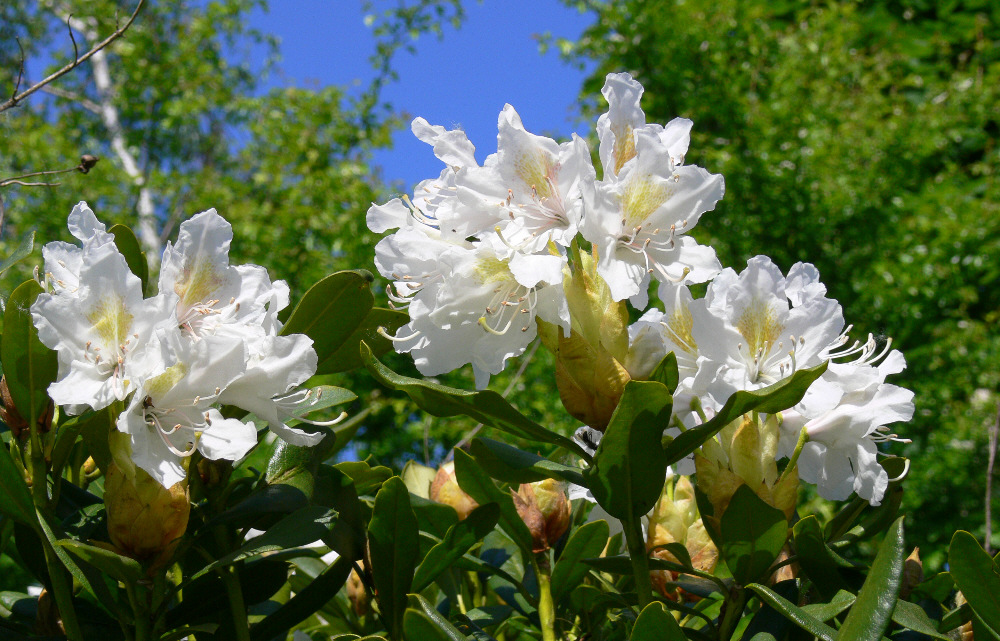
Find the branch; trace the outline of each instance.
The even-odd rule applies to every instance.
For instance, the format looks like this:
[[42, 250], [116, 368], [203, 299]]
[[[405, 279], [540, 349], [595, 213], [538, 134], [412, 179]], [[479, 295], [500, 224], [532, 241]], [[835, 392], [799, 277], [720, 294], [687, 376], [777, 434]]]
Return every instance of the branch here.
[[33, 186], [55, 186], [61, 183], [33, 182], [24, 182], [24, 179], [39, 176], [61, 174], [76, 171], [85, 174], [98, 162], [99, 158], [88, 154], [81, 156], [80, 163], [76, 166], [67, 169], [49, 170], [28, 173], [1, 180], [0, 181], [0, 189], [10, 185]]
[[[12, 108], [29, 96], [38, 91], [43, 87], [64, 75], [89, 59], [125, 33], [134, 21], [146, 1], [140, 0], [135, 9], [127, 21], [106, 38], [95, 45], [87, 52], [81, 56], [75, 55], [73, 62], [67, 64], [57, 71], [18, 94], [17, 90], [20, 85], [20, 79], [23, 74], [23, 66], [24, 58], [22, 52], [21, 66], [22, 72], [19, 76], [15, 91], [11, 98], [0, 104], [0, 113]], [[70, 34], [73, 41], [75, 54], [78, 53], [75, 40], [70, 27]]]

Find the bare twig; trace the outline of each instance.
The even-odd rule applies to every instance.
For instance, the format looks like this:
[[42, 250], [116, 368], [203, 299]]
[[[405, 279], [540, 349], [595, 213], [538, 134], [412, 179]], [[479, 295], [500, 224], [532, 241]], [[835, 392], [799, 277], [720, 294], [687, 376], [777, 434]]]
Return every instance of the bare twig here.
[[[502, 394], [504, 399], [512, 392], [518, 381], [530, 363], [540, 343], [540, 340], [535, 340], [522, 359], [519, 368]], [[482, 423], [479, 423], [458, 443], [449, 452], [445, 459], [446, 462], [453, 457], [454, 450], [462, 448], [469, 443], [484, 426]]]
[[988, 461], [987, 470], [985, 505], [985, 548], [986, 552], [992, 555], [991, 543], [992, 529], [992, 512], [991, 508], [992, 496], [992, 485], [994, 464], [996, 456], [998, 443], [998, 436], [1000, 436], [1000, 403], [998, 403], [997, 414], [994, 424], [990, 427], [989, 436]]
[[0, 189], [10, 185], [33, 186], [55, 186], [61, 183], [33, 182], [24, 182], [24, 179], [38, 176], [53, 175], [61, 174], [76, 171], [85, 174], [98, 162], [99, 158], [85, 153], [81, 158], [80, 163], [76, 166], [70, 168], [55, 170], [47, 170], [28, 173], [1, 180], [0, 181]]
[[[80, 57], [76, 48], [75, 37], [73, 39], [75, 54], [75, 59], [47, 77], [28, 88], [21, 93], [17, 93], [20, 86], [20, 80], [23, 73], [24, 58], [22, 49], [21, 72], [14, 93], [11, 98], [0, 104], [0, 113], [12, 108], [29, 96], [38, 91], [43, 87], [64, 75], [92, 57], [111, 43], [122, 36], [132, 24], [145, 3], [145, 0], [139, 0], [135, 9], [125, 24], [119, 27], [110, 35], [96, 44], [87, 52]], [[69, 30], [72, 38], [72, 29]]]
[[78, 48], [70, 21], [72, 17], [72, 13], [67, 17], [66, 22], [67, 27], [74, 49], [74, 60], [75, 64], [79, 64], [79, 57]]
[[24, 51], [19, 38], [15, 38], [20, 51], [20, 57], [18, 77], [13, 90], [11, 99], [15, 98], [20, 88], [24, 73], [24, 68], [25, 58]]

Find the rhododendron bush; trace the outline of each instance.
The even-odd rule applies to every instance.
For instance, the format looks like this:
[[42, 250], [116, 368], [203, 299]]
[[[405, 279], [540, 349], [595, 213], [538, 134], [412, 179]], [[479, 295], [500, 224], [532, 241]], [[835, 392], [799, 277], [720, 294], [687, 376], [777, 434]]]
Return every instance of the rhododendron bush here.
[[[797, 263], [784, 270], [764, 254], [730, 267], [696, 239], [698, 222], [724, 197], [724, 177], [686, 161], [693, 122], [648, 123], [641, 108], [642, 86], [627, 74], [610, 74], [603, 89], [608, 109], [596, 122], [597, 155], [582, 136], [561, 143], [529, 132], [510, 104], [499, 115], [497, 150], [479, 164], [466, 134], [415, 119], [411, 129], [445, 165], [408, 195], [369, 208], [367, 225], [385, 236], [374, 249], [374, 266], [389, 282], [386, 307], [375, 307], [366, 271], [337, 272], [319, 281], [291, 308], [289, 287], [258, 265], [230, 265], [231, 226], [215, 209], [192, 216], [152, 265], [129, 228], [107, 228], [83, 201], [67, 217], [74, 243], [45, 243], [40, 270], [7, 296], [2, 338], [4, 447], [0, 453], [0, 548], [35, 576], [42, 593], [2, 593], [2, 638], [229, 639], [637, 639], [776, 639], [995, 638], [1000, 625], [998, 566], [968, 533], [957, 532], [950, 546], [950, 572], [923, 578], [918, 552], [908, 552], [898, 508], [909, 461], [892, 454], [914, 412], [913, 393], [891, 381], [907, 364], [890, 339], [855, 333], [813, 264]], [[411, 462], [401, 472], [344, 454], [366, 411], [342, 411], [355, 395], [331, 384], [336, 374], [360, 368], [434, 417], [469, 416], [488, 430], [433, 469]], [[561, 434], [531, 420], [488, 384], [536, 341], [552, 352], [552, 399], [580, 424], [574, 434]], [[410, 355], [423, 378], [403, 377], [379, 361], [391, 349]], [[469, 364], [477, 390], [449, 389], [432, 379]]]

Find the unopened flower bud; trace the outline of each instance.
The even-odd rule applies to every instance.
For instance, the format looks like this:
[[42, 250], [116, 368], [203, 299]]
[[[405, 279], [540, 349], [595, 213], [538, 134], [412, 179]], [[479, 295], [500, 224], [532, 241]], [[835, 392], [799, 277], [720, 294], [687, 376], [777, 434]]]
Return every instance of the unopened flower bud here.
[[356, 615], [360, 617], [365, 615], [370, 611], [369, 600], [369, 596], [363, 581], [356, 570], [352, 570], [346, 584], [346, 593], [349, 600]]
[[93, 475], [98, 471], [98, 466], [96, 462], [93, 457], [88, 457], [84, 462], [81, 470], [84, 476], [88, 477]]
[[90, 154], [83, 154], [80, 159], [80, 163], [77, 169], [81, 173], [86, 174], [95, 166], [100, 159], [97, 157]]
[[[8, 427], [15, 438], [27, 437], [29, 433], [29, 422], [16, 406], [4, 375], [0, 380], [0, 418]], [[54, 404], [50, 400], [37, 419], [39, 433], [47, 433], [51, 428], [54, 412]]]
[[106, 471], [104, 493], [109, 535], [112, 542], [120, 552], [138, 560], [152, 560], [151, 568], [156, 568], [167, 562], [186, 530], [190, 509], [190, 503], [186, 478], [167, 489], [140, 468], [120, 456], [128, 453], [129, 437], [119, 432], [112, 432], [110, 443], [114, 459]]
[[904, 600], [908, 599], [914, 588], [923, 581], [923, 573], [922, 562], [919, 556], [919, 548], [915, 547], [909, 556], [905, 559], [904, 564], [902, 581], [899, 598]]
[[460, 520], [464, 520], [479, 504], [462, 490], [458, 484], [454, 468], [454, 463], [450, 461], [441, 465], [431, 485], [430, 492], [430, 500], [448, 505], [455, 509]]
[[[681, 475], [674, 484], [668, 480], [660, 497], [649, 518], [647, 547], [652, 557], [676, 563], [680, 562], [671, 552], [663, 547], [672, 543], [679, 543], [685, 547], [695, 569], [711, 573], [717, 564], [719, 553], [707, 532], [698, 511], [694, 490], [689, 478]], [[650, 575], [654, 588], [665, 597], [676, 600], [684, 596], [667, 585], [676, 579], [677, 573], [667, 570], [654, 570]]]
[[65, 636], [66, 632], [58, 610], [57, 605], [48, 590], [43, 588], [38, 595], [36, 615], [35, 632], [42, 635], [49, 636]]
[[512, 496], [516, 509], [532, 535], [535, 552], [542, 552], [550, 548], [568, 529], [571, 517], [572, 507], [566, 492], [565, 484], [552, 479], [547, 479], [534, 483], [521, 485], [516, 493], [512, 492]]

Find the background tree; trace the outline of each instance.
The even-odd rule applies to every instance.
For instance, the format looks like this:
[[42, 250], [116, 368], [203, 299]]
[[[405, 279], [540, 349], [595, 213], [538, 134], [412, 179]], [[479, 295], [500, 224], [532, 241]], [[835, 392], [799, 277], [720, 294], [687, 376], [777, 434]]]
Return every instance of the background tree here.
[[934, 3], [920, 0], [812, 3], [729, 0], [706, 4], [663, 0], [567, 2], [595, 14], [595, 23], [578, 42], [558, 42], [570, 60], [597, 65], [582, 90], [588, 116], [605, 108], [594, 101], [609, 71], [630, 71], [646, 88], [643, 106], [649, 121], [662, 122], [679, 115], [695, 121], [689, 161], [725, 175], [727, 194], [715, 212], [703, 218], [695, 233], [718, 249], [722, 262], [739, 270], [747, 258], [763, 252], [785, 269], [797, 261], [813, 262], [859, 335], [889, 333], [908, 360], [908, 369], [894, 381], [916, 391], [917, 416], [904, 435], [913, 445], [890, 448], [915, 459], [904, 500], [909, 540], [931, 554], [930, 564], [939, 566], [948, 536], [959, 527], [983, 535], [988, 430], [997, 416], [1000, 351], [1000, 232], [997, 136], [1000, 126], [1000, 5], [980, 0]]

